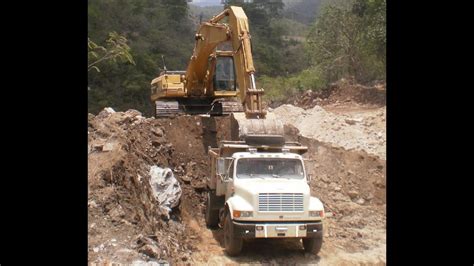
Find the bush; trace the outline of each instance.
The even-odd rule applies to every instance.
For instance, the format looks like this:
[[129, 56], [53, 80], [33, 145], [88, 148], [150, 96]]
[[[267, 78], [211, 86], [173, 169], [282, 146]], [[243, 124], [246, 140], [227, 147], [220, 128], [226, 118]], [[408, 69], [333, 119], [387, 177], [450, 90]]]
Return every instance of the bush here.
[[264, 99], [271, 101], [278, 101], [286, 98], [291, 96], [296, 93], [301, 92], [308, 90], [316, 91], [326, 87], [327, 83], [323, 76], [321, 69], [317, 67], [314, 67], [304, 70], [297, 74], [291, 76], [285, 77], [276, 77], [262, 76], [258, 78], [257, 86], [265, 89]]

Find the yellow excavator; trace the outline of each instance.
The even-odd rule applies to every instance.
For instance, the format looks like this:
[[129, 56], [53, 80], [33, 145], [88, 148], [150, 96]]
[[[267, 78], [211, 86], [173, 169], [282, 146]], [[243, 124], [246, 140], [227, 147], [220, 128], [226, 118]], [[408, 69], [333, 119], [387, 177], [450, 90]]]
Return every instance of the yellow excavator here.
[[283, 127], [280, 121], [274, 118], [272, 114], [267, 114], [263, 107], [262, 98], [264, 90], [256, 88], [254, 73], [255, 69], [253, 62], [248, 19], [242, 7], [231, 6], [206, 22], [201, 24], [195, 36], [195, 46], [186, 71], [164, 71], [151, 82], [151, 100], [155, 105], [155, 117], [173, 116], [183, 114], [231, 115], [232, 136], [233, 140], [246, 140], [251, 142], [263, 136], [268, 140], [272, 140], [279, 143], [283, 141]]

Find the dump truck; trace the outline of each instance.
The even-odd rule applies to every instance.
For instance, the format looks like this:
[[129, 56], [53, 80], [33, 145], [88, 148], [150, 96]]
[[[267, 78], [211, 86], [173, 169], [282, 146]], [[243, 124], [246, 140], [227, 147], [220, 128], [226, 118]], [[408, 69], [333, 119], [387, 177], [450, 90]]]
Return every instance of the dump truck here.
[[231, 256], [237, 256], [241, 251], [244, 239], [265, 238], [273, 239], [278, 238], [289, 238], [302, 239], [304, 250], [317, 255], [322, 246], [324, 209], [322, 202], [317, 198], [311, 196], [309, 184], [310, 178], [305, 169], [302, 155], [309, 149], [296, 142], [286, 142], [282, 144], [262, 144], [262, 139], [256, 144], [252, 138], [251, 141], [221, 141], [218, 147], [208, 149], [210, 164], [210, 174], [206, 181], [208, 189], [205, 219], [208, 227], [222, 227], [224, 231], [224, 244], [226, 253]]

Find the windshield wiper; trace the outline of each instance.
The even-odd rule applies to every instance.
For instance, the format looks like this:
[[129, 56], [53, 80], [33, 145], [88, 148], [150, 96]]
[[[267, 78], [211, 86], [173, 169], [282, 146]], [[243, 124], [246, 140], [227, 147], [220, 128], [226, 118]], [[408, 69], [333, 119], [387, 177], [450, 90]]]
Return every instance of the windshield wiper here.
[[272, 174], [272, 177], [279, 178], [280, 178], [280, 176], [275, 174]]

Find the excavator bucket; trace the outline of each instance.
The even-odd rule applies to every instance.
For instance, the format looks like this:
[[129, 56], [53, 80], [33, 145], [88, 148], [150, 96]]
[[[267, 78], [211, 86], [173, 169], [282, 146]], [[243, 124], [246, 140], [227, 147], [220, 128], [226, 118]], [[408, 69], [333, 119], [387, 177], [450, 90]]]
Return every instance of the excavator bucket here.
[[275, 145], [277, 146], [285, 144], [284, 134], [284, 130], [282, 122], [276, 118], [276, 116], [272, 113], [267, 113], [265, 119], [251, 118], [247, 118], [245, 113], [232, 113], [231, 118], [231, 134], [232, 140], [243, 140], [249, 145], [267, 145], [271, 146]]

